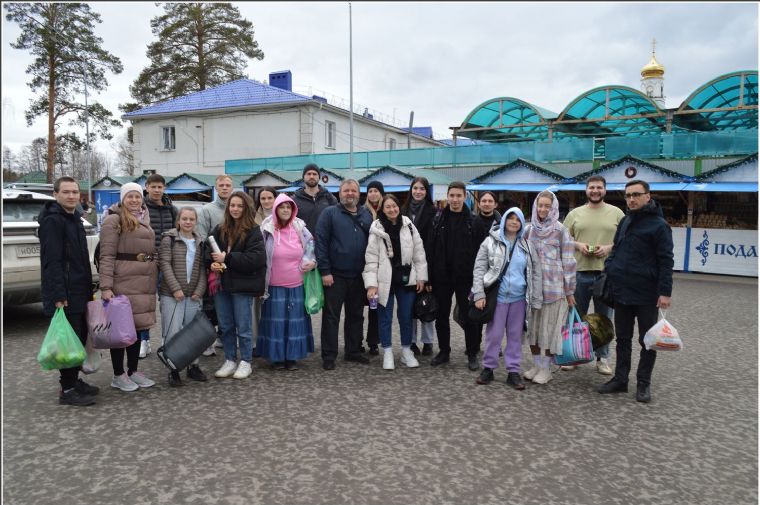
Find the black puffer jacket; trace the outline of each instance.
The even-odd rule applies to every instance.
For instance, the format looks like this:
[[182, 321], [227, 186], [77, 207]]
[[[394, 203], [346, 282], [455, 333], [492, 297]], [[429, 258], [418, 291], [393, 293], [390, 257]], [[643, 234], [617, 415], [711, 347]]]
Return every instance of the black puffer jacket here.
[[[265, 293], [266, 259], [265, 243], [259, 226], [254, 226], [248, 234], [244, 241], [239, 241], [235, 243], [225, 257], [226, 270], [221, 274], [222, 288], [225, 292], [232, 294], [242, 294], [254, 296], [261, 296]], [[221, 251], [227, 251], [228, 245], [221, 237], [221, 231], [219, 225], [213, 229], [212, 233]], [[211, 248], [206, 248], [207, 267], [213, 262], [210, 255]]]
[[495, 222], [500, 223], [501, 221], [501, 214], [495, 209], [491, 216], [487, 217], [479, 214], [474, 217], [473, 222], [474, 236], [478, 246], [489, 236], [491, 228]]
[[144, 200], [145, 204], [148, 209], [150, 217], [150, 225], [155, 234], [155, 250], [159, 251], [161, 238], [163, 233], [175, 227], [177, 215], [177, 210], [173, 205], [171, 200], [165, 193], [162, 197], [162, 205], [157, 204], [151, 200], [146, 192], [144, 192]]
[[46, 203], [38, 218], [39, 224], [41, 275], [41, 291], [44, 314], [51, 317], [55, 311], [55, 302], [67, 300], [69, 305], [65, 308], [65, 313], [86, 313], [86, 303], [92, 299], [92, 278], [87, 241], [79, 210], [70, 215], [55, 200]]
[[306, 193], [303, 188], [297, 190], [293, 196], [293, 199], [298, 207], [298, 217], [305, 222], [309, 231], [312, 235], [316, 236], [316, 230], [319, 217], [324, 210], [329, 207], [337, 204], [338, 200], [328, 191], [320, 186], [320, 190], [314, 198]]
[[630, 305], [655, 305], [659, 296], [671, 296], [672, 288], [672, 273], [674, 265], [672, 231], [664, 219], [661, 207], [653, 200], [636, 211], [630, 211], [619, 224], [614, 239], [613, 248], [605, 263], [605, 270], [612, 284], [615, 302]]

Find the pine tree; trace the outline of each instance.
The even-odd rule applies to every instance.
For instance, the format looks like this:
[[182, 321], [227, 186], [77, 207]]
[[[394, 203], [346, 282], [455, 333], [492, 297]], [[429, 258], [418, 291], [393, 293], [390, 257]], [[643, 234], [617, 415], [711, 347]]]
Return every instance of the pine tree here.
[[130, 88], [131, 97], [138, 102], [120, 106], [121, 110], [127, 112], [149, 104], [181, 96], [245, 77], [244, 72], [247, 65], [247, 58], [261, 60], [265, 56], [254, 39], [253, 23], [241, 17], [239, 10], [230, 3], [165, 3], [164, 14], [151, 19], [152, 32], [159, 39], [148, 46], [147, 53], [150, 63], [141, 73]]
[[68, 114], [74, 114], [72, 124], [84, 124], [87, 115], [100, 135], [107, 139], [111, 138], [108, 128], [121, 126], [120, 121], [112, 119], [112, 113], [90, 98], [87, 109], [79, 100], [83, 98], [85, 84], [89, 93], [103, 91], [108, 85], [105, 75], [106, 69], [118, 75], [123, 69], [121, 61], [102, 47], [104, 41], [94, 33], [94, 25], [101, 22], [100, 15], [92, 11], [86, 3], [9, 3], [3, 5], [7, 12], [6, 19], [18, 23], [22, 33], [11, 47], [30, 51], [36, 57], [25, 72], [32, 77], [28, 84], [33, 91], [40, 91], [39, 95], [33, 99], [25, 113], [27, 124], [31, 126], [35, 118], [46, 115], [48, 119], [47, 152], [47, 180], [52, 183], [56, 156], [56, 133], [60, 120]]

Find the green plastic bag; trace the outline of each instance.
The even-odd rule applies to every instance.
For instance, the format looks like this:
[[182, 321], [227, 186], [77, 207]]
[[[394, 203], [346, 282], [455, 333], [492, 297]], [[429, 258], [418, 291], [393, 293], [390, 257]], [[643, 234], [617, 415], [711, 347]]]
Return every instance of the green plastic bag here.
[[315, 268], [304, 275], [304, 299], [306, 312], [312, 315], [317, 313], [322, 309], [324, 302], [324, 294], [321, 275], [318, 270]]
[[86, 359], [86, 350], [66, 318], [63, 307], [56, 310], [37, 357], [38, 361], [44, 370], [71, 368], [79, 367]]

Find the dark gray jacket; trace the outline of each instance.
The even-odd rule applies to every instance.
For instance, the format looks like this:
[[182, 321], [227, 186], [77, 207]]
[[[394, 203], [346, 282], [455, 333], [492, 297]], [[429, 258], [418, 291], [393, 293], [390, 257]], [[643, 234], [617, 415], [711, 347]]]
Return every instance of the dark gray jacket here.
[[144, 192], [144, 201], [149, 212], [150, 218], [150, 225], [155, 234], [155, 250], [158, 251], [163, 233], [175, 227], [177, 215], [177, 211], [168, 195], [164, 194], [162, 197], [162, 205], [158, 205], [151, 200], [146, 192]]
[[338, 200], [328, 191], [324, 188], [320, 186], [320, 191], [313, 197], [306, 193], [303, 188], [297, 190], [293, 196], [293, 199], [298, 207], [298, 217], [306, 223], [307, 228], [312, 235], [316, 234], [317, 223], [322, 212], [327, 208], [338, 204]]

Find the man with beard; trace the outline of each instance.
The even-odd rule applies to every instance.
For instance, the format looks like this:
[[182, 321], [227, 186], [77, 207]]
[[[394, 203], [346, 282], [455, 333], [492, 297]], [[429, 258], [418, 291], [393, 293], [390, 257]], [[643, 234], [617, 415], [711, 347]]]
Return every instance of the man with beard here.
[[311, 163], [304, 167], [302, 176], [304, 184], [304, 187], [296, 191], [293, 198], [298, 208], [298, 217], [306, 223], [307, 228], [312, 235], [316, 235], [316, 231], [317, 223], [321, 214], [325, 209], [338, 203], [335, 197], [328, 191], [319, 185], [320, 175], [318, 165]]
[[363, 315], [366, 293], [362, 276], [365, 263], [365, 254], [372, 217], [369, 211], [363, 206], [358, 207], [360, 186], [356, 180], [348, 179], [341, 182], [339, 193], [340, 204], [329, 207], [322, 212], [316, 227], [315, 240], [315, 252], [324, 288], [324, 301], [321, 337], [323, 367], [326, 371], [334, 369], [338, 350], [338, 332], [341, 310], [344, 305], [346, 313], [344, 323], [345, 360], [365, 364], [369, 364], [369, 359], [361, 353], [361, 347], [364, 319]]
[[[616, 230], [625, 213], [619, 208], [604, 202], [606, 191], [606, 180], [601, 176], [595, 175], [587, 178], [585, 191], [588, 199], [586, 204], [570, 211], [563, 224], [569, 231], [575, 242], [576, 276], [576, 289], [574, 295], [577, 309], [582, 316], [587, 314], [592, 296], [594, 283], [601, 275], [604, 268], [604, 260], [610, 253]], [[609, 364], [609, 343], [595, 350], [597, 372], [604, 375], [612, 375], [612, 370]], [[604, 315], [611, 319], [613, 309], [594, 296], [594, 313]], [[572, 370], [576, 366], [562, 366], [562, 370]]]

